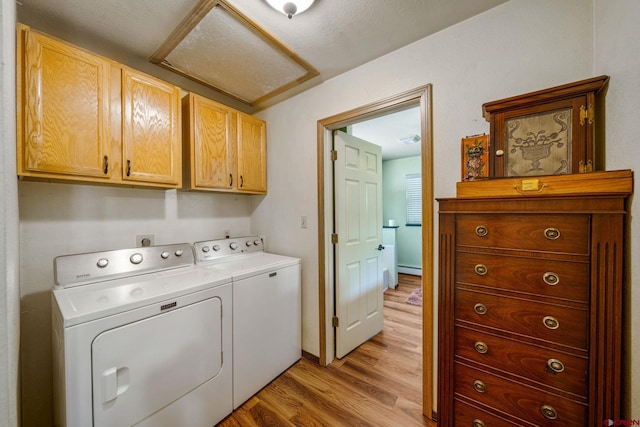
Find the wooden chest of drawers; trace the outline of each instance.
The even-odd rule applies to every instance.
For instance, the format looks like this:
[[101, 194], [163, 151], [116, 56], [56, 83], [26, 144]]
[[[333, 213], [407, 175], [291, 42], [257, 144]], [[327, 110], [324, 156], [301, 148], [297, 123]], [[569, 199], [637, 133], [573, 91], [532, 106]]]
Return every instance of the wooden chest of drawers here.
[[595, 426], [607, 419], [619, 419], [621, 383], [621, 318], [625, 207], [627, 194], [594, 193], [579, 195], [439, 199], [439, 323], [438, 352], [438, 420], [440, 426]]

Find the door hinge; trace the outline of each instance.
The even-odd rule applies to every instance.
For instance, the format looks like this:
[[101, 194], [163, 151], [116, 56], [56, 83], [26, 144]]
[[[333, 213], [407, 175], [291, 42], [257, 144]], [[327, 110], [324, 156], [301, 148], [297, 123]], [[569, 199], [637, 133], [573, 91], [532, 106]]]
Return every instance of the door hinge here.
[[333, 244], [337, 244], [338, 242], [338, 234], [336, 233], [332, 233], [331, 236], [331, 243]]
[[580, 124], [583, 125], [585, 124], [585, 120], [589, 120], [588, 121], [589, 124], [593, 124], [594, 116], [595, 115], [593, 103], [587, 107], [586, 109], [584, 105], [580, 105], [580, 112], [579, 116], [580, 120]]
[[338, 154], [336, 150], [331, 150], [331, 159], [332, 161], [336, 161], [338, 157]]
[[332, 321], [332, 326], [335, 327], [339, 327], [339, 318], [337, 316], [333, 316]]

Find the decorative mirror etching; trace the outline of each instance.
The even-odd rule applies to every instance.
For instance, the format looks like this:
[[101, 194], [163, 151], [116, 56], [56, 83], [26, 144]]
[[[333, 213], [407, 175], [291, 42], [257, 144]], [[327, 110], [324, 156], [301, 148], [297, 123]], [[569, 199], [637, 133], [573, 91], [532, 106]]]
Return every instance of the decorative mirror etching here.
[[557, 175], [571, 173], [571, 138], [572, 108], [564, 109], [517, 117], [505, 120], [505, 154], [506, 176], [514, 176]]

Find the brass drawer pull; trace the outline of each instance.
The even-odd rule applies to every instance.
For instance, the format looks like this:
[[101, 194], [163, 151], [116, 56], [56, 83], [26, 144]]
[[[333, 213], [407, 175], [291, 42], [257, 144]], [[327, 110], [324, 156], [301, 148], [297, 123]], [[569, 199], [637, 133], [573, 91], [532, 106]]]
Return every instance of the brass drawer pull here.
[[474, 310], [477, 314], [482, 315], [486, 314], [488, 310], [486, 306], [484, 304], [478, 303], [474, 305]]
[[486, 266], [482, 264], [478, 264], [474, 267], [475, 273], [481, 276], [482, 276], [487, 274], [488, 270]]
[[550, 420], [554, 420], [558, 418], [558, 414], [557, 412], [552, 406], [548, 405], [544, 405], [540, 408], [544, 417]]
[[474, 419], [472, 422], [472, 427], [486, 427], [485, 423], [482, 420], [478, 419]]
[[565, 368], [563, 363], [560, 360], [552, 358], [547, 360], [546, 367], [547, 371], [556, 374], [564, 371]]
[[477, 392], [482, 393], [486, 392], [486, 386], [483, 382], [479, 380], [475, 380], [473, 383], [473, 387]]
[[559, 277], [556, 273], [550, 272], [545, 272], [543, 275], [543, 281], [548, 285], [553, 286], [558, 284], [559, 282]]
[[488, 233], [488, 229], [486, 226], [480, 225], [475, 228], [475, 232], [477, 236], [481, 237], [485, 237]]
[[478, 341], [479, 342], [475, 342], [474, 347], [477, 352], [481, 354], [484, 354], [488, 352], [488, 347], [486, 343]]
[[544, 234], [547, 239], [551, 240], [555, 240], [559, 238], [560, 236], [560, 232], [558, 229], [554, 228], [548, 228], [544, 230]]
[[544, 316], [543, 321], [544, 325], [549, 329], [556, 330], [559, 326], [559, 321], [553, 317], [551, 316]]

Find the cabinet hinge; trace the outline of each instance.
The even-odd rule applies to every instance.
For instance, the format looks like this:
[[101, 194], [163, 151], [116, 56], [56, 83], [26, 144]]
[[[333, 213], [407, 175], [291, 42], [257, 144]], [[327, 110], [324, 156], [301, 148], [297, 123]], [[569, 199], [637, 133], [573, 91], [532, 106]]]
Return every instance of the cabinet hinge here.
[[587, 160], [589, 161], [585, 164], [584, 161], [580, 161], [579, 164], [579, 173], [589, 173], [593, 171], [593, 164], [591, 160]]
[[335, 327], [339, 327], [339, 318], [337, 316], [333, 316], [332, 321], [332, 326]]
[[338, 234], [336, 233], [332, 233], [331, 236], [331, 243], [333, 244], [337, 244], [338, 242]]
[[580, 105], [580, 115], [579, 113], [580, 120], [580, 124], [583, 125], [585, 124], [585, 120], [589, 120], [588, 121], [589, 124], [593, 124], [594, 117], [595, 113], [594, 112], [594, 108], [593, 104], [592, 104], [587, 107], [586, 109], [584, 105]]
[[331, 159], [332, 161], [336, 161], [338, 157], [338, 154], [336, 150], [331, 150]]

